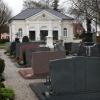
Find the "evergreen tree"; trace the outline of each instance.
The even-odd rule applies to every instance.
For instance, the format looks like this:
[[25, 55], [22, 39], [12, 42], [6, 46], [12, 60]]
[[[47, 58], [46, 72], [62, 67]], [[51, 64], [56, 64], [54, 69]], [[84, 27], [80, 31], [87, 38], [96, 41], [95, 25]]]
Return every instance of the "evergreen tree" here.
[[59, 0], [54, 0], [52, 6], [53, 6], [53, 10], [59, 11], [58, 10], [58, 8], [59, 4], [58, 6]]

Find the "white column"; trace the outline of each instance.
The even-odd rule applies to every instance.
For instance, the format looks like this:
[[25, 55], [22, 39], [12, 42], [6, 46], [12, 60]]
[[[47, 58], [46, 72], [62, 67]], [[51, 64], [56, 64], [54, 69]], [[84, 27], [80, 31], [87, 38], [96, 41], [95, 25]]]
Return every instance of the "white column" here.
[[50, 29], [48, 31], [48, 35], [49, 37], [53, 37], [53, 33], [51, 32], [54, 30]]
[[36, 29], [36, 41], [39, 41], [40, 39], [40, 27], [39, 23], [40, 25], [39, 21], [37, 21], [36, 26], [37, 26]]
[[26, 30], [24, 34], [22, 35], [24, 36], [28, 36], [29, 38], [29, 23], [31, 22], [27, 21], [26, 20], [25, 25], [26, 29], [24, 30]]
[[49, 25], [50, 25], [49, 28], [47, 39], [46, 44], [46, 46], [50, 48], [54, 48], [53, 41], [53, 40], [52, 27], [52, 22], [50, 20]]
[[49, 21], [49, 25], [48, 36], [53, 37], [53, 35], [52, 31], [53, 31], [52, 27], [52, 23], [53, 22]]
[[71, 22], [70, 28], [72, 29], [70, 29], [71, 41], [72, 43], [74, 40], [73, 41], [74, 37], [73, 28], [73, 24]]
[[59, 24], [58, 37], [59, 40], [61, 40], [63, 36], [62, 29], [62, 22], [60, 20]]
[[26, 27], [26, 33], [25, 32], [24, 36], [27, 35], [29, 38], [29, 24], [27, 24]]

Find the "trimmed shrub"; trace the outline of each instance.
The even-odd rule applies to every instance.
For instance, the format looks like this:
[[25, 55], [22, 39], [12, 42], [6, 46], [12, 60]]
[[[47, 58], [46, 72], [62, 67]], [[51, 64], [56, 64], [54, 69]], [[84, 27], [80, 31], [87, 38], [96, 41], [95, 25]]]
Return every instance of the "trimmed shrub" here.
[[4, 83], [0, 83], [0, 88], [5, 88], [5, 87]]
[[13, 90], [8, 88], [0, 88], [0, 100], [8, 100], [6, 99], [10, 100], [14, 100], [15, 98], [15, 94]]
[[0, 74], [2, 74], [5, 68], [5, 64], [4, 60], [0, 58]]
[[5, 80], [4, 79], [4, 78], [2, 74], [3, 74], [5, 68], [5, 64], [4, 60], [0, 58], [0, 82]]
[[0, 44], [7, 43], [5, 42], [9, 42], [9, 39], [0, 39]]
[[6, 42], [5, 45], [5, 49], [4, 47], [5, 51], [4, 54], [6, 54], [10, 53], [10, 48], [11, 42]]
[[28, 36], [24, 36], [22, 40], [22, 42], [29, 42], [29, 40]]
[[0, 100], [14, 100], [15, 98], [15, 94], [13, 90], [8, 88], [5, 88], [5, 86], [3, 82], [2, 84], [3, 76], [2, 74], [5, 68], [5, 64], [4, 60], [0, 58]]
[[15, 55], [16, 49], [16, 44], [19, 43], [20, 43], [19, 38], [15, 38], [15, 41], [12, 42], [10, 46], [10, 55]]
[[12, 42], [10, 46], [10, 55], [14, 55], [16, 47], [16, 42]]

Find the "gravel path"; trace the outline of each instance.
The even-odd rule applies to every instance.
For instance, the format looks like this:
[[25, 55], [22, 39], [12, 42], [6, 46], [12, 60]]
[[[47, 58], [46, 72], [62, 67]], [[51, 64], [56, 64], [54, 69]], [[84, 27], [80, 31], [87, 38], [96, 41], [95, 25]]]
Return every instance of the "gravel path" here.
[[6, 79], [5, 83], [7, 87], [8, 87], [12, 88], [15, 92], [16, 96], [15, 100], [38, 100], [38, 99], [31, 89], [30, 90], [29, 83], [39, 82], [44, 80], [26, 80], [21, 77], [18, 73], [19, 68], [16, 68], [14, 64], [10, 59], [8, 59], [10, 58], [5, 55], [4, 54], [4, 50], [0, 50], [0, 57], [5, 60], [6, 66], [4, 74]]

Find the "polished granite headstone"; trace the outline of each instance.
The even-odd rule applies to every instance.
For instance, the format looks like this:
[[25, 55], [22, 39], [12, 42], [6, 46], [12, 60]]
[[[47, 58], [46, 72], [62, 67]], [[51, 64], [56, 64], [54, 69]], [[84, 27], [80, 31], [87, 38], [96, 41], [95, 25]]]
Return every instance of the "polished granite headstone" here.
[[22, 43], [18, 43], [16, 46], [16, 59], [20, 61], [23, 61], [23, 54], [25, 50], [29, 50], [35, 48], [40, 46], [38, 45], [44, 44], [44, 42], [40, 42], [36, 41], [37, 42], [32, 42]]
[[31, 66], [33, 70], [33, 74], [36, 75], [44, 75], [49, 73], [49, 60], [59, 59], [64, 58], [66, 57], [65, 52], [66, 51], [40, 51], [36, 52], [32, 52]]
[[64, 43], [65, 49], [67, 54], [76, 55], [77, 55], [78, 51], [79, 51], [80, 43], [74, 43], [68, 42], [70, 43]]
[[46, 85], [46, 83], [30, 84], [30, 86], [35, 93], [36, 93], [39, 98], [39, 100], [100, 100], [100, 58], [98, 57], [72, 57], [74, 58], [66, 59], [62, 59], [58, 60], [50, 61], [50, 77], [49, 82], [48, 80]]
[[30, 67], [31, 65], [32, 52], [45, 51], [50, 51], [50, 49], [46, 47], [36, 47], [38, 48], [33, 48], [25, 51], [26, 64], [27, 67]]
[[85, 56], [96, 57], [100, 57], [100, 44], [95, 44], [91, 42], [92, 43], [87, 42], [89, 43], [85, 43], [82, 45], [80, 45], [79, 50], [77, 55], [80, 56]]
[[75, 55], [77, 55], [79, 49], [80, 43], [72, 43], [70, 54]]

